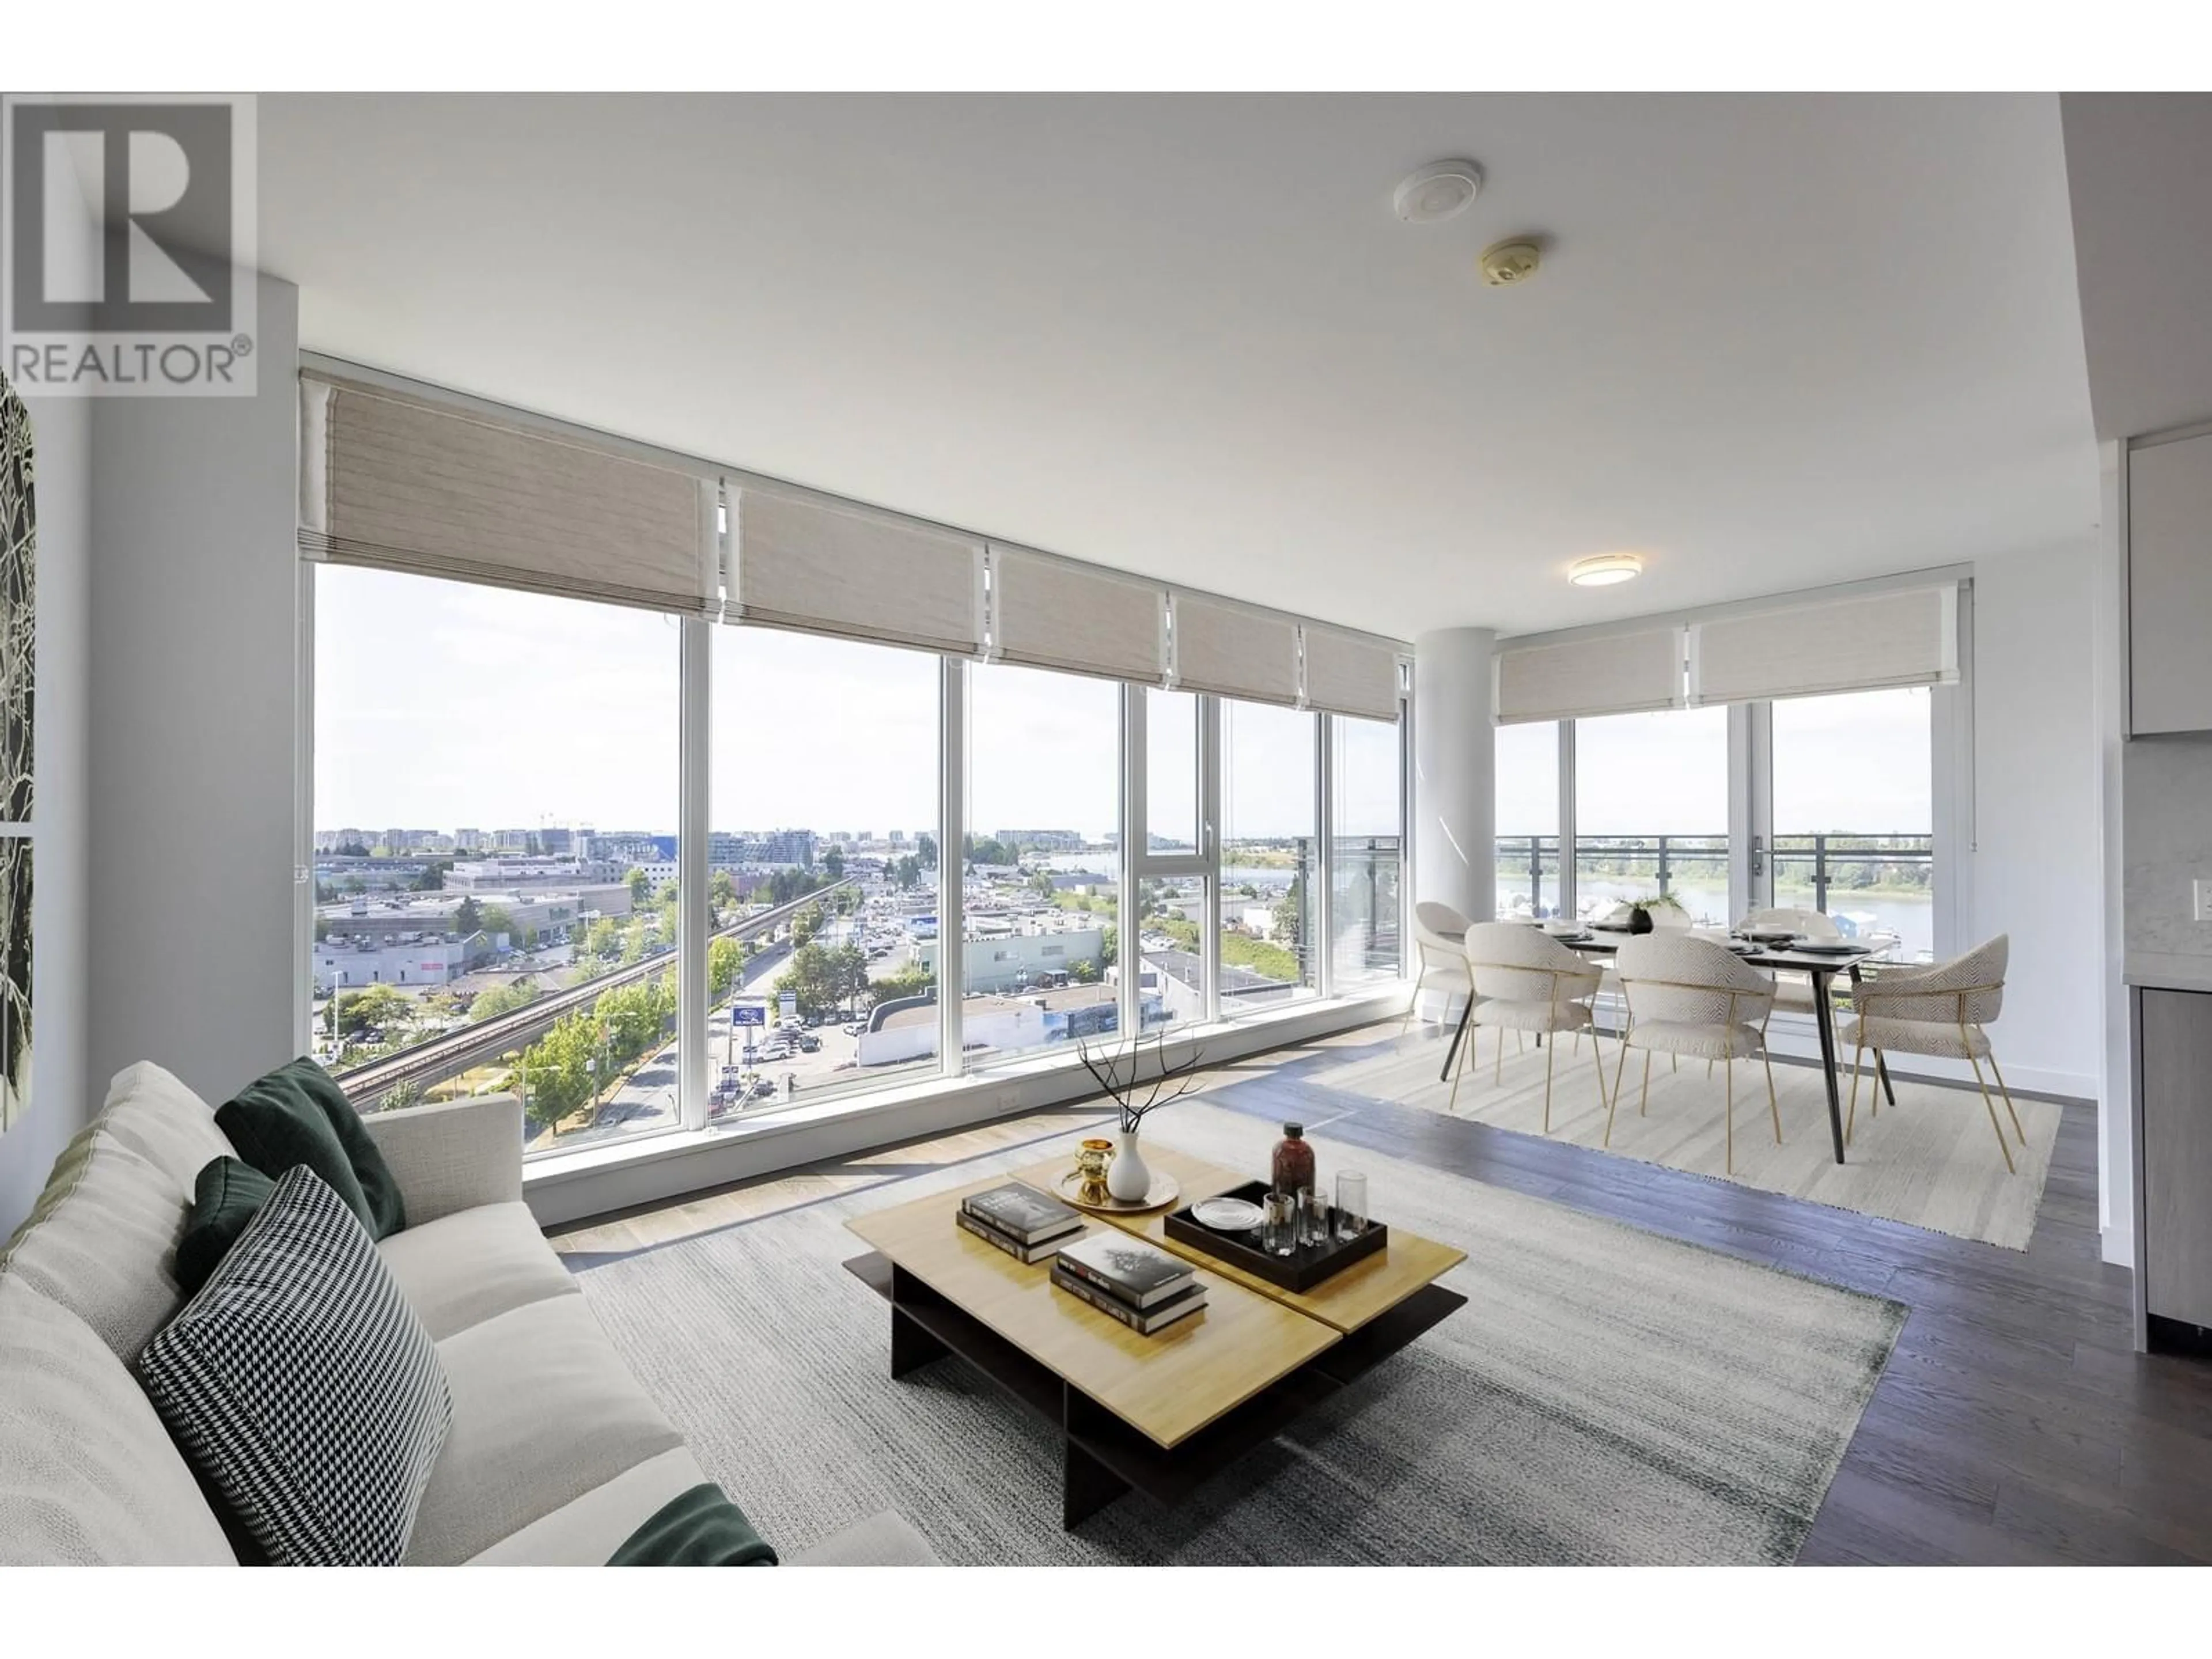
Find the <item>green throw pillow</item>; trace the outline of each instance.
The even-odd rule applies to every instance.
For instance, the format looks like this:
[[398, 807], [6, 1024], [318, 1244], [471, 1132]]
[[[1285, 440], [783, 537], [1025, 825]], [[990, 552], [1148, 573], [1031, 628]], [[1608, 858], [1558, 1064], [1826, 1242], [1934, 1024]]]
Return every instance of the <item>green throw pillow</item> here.
[[374, 1239], [382, 1239], [404, 1229], [405, 1221], [400, 1194], [388, 1167], [340, 1085], [310, 1057], [301, 1056], [258, 1079], [216, 1111], [216, 1123], [245, 1162], [273, 1180], [303, 1163], [343, 1199]]
[[742, 1511], [714, 1483], [702, 1483], [670, 1501], [636, 1529], [608, 1562], [609, 1566], [693, 1566], [779, 1565], [775, 1550], [758, 1536]]
[[204, 1166], [197, 1177], [194, 1200], [186, 1227], [175, 1250], [175, 1275], [187, 1300], [199, 1291], [274, 1188], [274, 1179], [235, 1158], [217, 1158]]

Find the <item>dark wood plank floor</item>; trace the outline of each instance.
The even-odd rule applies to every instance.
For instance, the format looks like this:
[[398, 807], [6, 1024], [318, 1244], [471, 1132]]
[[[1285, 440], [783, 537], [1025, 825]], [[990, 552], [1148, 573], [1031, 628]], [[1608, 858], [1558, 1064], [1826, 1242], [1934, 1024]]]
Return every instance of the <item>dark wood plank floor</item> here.
[[[1346, 1044], [1442, 1043], [1433, 1032], [1398, 1038], [1395, 1022], [1322, 1044], [1248, 1058], [1210, 1073], [1206, 1101], [1273, 1121], [1295, 1117], [1327, 1137], [1540, 1197], [1831, 1283], [1895, 1297], [1913, 1310], [1801, 1556], [1802, 1564], [2212, 1564], [2212, 1361], [2131, 1352], [2129, 1274], [2099, 1257], [2094, 1109], [2067, 1105], [2030, 1249], [2013, 1252], [1317, 1085], [1310, 1074], [1349, 1058]], [[578, 1260], [604, 1258], [878, 1182], [887, 1183], [1097, 1119], [1096, 1103], [1005, 1121], [564, 1230], [555, 1243]]]
[[2010, 1251], [1316, 1085], [1303, 1074], [1346, 1057], [1340, 1047], [1327, 1054], [1287, 1050], [1207, 1091], [1209, 1103], [1268, 1117], [1299, 1117], [1316, 1133], [1905, 1304], [1913, 1310], [1800, 1559], [1803, 1564], [2212, 1564], [2212, 1361], [2131, 1352], [2129, 1273], [2100, 1259], [2094, 1109], [2066, 1105], [2036, 1230], [2026, 1253]]

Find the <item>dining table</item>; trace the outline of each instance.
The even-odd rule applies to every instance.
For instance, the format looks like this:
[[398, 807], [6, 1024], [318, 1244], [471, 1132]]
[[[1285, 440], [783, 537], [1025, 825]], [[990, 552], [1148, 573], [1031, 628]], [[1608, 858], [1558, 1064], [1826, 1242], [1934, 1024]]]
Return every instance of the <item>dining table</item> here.
[[[1870, 947], [1838, 945], [1808, 950], [1796, 944], [1751, 941], [1727, 946], [1741, 959], [1758, 968], [1804, 974], [1809, 978], [1830, 1120], [1834, 1161], [1842, 1165], [1846, 1160], [1837, 1045], [1829, 985], [1839, 975], [1845, 975], [1854, 988], [1863, 983], [1862, 967], [1881, 953]], [[1588, 958], [1609, 958], [1634, 934], [1626, 928], [1611, 928], [1592, 924], [1584, 935], [1552, 938]], [[1446, 1052], [1441, 1078], [1449, 1080], [1457, 1053], [1468, 1030], [1475, 999], [1469, 997]], [[1876, 1084], [1888, 1104], [1894, 1105], [1894, 1095], [1883, 1059], [1877, 1051], [1875, 1060]]]

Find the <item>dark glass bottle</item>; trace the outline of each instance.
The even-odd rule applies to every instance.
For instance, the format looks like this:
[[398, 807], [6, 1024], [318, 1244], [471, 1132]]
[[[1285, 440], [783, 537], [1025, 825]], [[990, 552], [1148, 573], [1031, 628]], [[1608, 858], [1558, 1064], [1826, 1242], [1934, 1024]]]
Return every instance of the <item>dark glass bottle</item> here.
[[1271, 1177], [1274, 1192], [1294, 1194], [1303, 1189], [1313, 1188], [1316, 1177], [1316, 1163], [1313, 1150], [1303, 1139], [1303, 1125], [1297, 1123], [1285, 1123], [1283, 1139], [1277, 1143], [1273, 1152]]

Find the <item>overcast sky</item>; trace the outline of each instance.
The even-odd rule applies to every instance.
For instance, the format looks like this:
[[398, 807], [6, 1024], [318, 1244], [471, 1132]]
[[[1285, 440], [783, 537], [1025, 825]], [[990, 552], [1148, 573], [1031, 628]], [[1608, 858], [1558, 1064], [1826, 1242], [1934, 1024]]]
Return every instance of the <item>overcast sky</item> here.
[[[316, 827], [501, 830], [552, 824], [673, 833], [678, 810], [678, 623], [655, 614], [356, 568], [324, 566], [316, 578]], [[713, 638], [711, 827], [915, 833], [937, 821], [939, 660], [932, 655], [761, 629], [716, 628]], [[1113, 683], [993, 664], [969, 670], [968, 822], [975, 831], [1067, 829], [1099, 839], [1117, 823], [1118, 687]], [[1313, 832], [1313, 716], [1246, 705], [1234, 708], [1224, 768], [1224, 834], [1255, 837]], [[1157, 693], [1152, 723], [1161, 732], [1149, 787], [1154, 829], [1188, 840], [1196, 799], [1192, 696]], [[1348, 833], [1387, 832], [1395, 821], [1395, 780], [1390, 728], [1370, 725], [1348, 743], [1338, 813]]]

